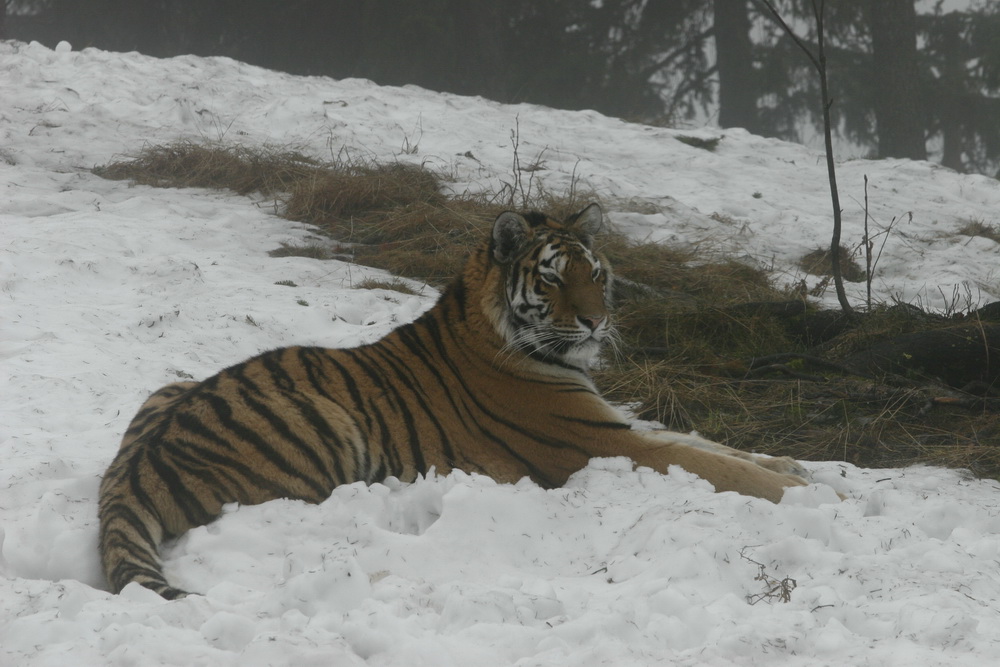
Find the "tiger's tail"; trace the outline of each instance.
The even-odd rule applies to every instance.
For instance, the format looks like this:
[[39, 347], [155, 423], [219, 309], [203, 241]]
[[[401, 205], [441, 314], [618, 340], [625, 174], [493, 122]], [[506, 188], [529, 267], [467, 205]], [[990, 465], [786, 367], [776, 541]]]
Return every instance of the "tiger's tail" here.
[[158, 548], [166, 533], [155, 511], [133, 492], [127, 476], [121, 475], [119, 470], [117, 475], [110, 471], [102, 483], [99, 512], [100, 524], [100, 553], [105, 574], [113, 592], [118, 594], [128, 583], [135, 582], [169, 600], [185, 597], [188, 592], [169, 585], [164, 575]]

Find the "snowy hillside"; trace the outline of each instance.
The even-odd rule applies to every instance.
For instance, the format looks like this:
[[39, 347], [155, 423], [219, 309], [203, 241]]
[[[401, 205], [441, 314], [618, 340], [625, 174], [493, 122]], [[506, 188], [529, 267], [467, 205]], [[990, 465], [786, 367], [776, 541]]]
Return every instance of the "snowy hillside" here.
[[[865, 470], [836, 462], [808, 464], [819, 484], [790, 492], [780, 505], [711, 490], [708, 484], [679, 470], [664, 477], [617, 460], [596, 460], [562, 489], [546, 491], [527, 481], [508, 486], [457, 472], [416, 482], [342, 486], [320, 507], [286, 500], [237, 509], [183, 537], [166, 552], [166, 575], [179, 586], [206, 594], [169, 603], [134, 585], [116, 597], [106, 592], [97, 557], [96, 488], [128, 421], [151, 390], [182, 377], [200, 378], [265, 349], [295, 343], [340, 346], [372, 341], [431, 305], [433, 290], [414, 297], [351, 287], [377, 270], [333, 261], [268, 257], [268, 250], [308, 237], [309, 230], [273, 216], [273, 203], [216, 191], [156, 189], [97, 178], [89, 169], [149, 145], [185, 138], [290, 146], [324, 159], [346, 153], [423, 164], [450, 176], [455, 192], [493, 188], [510, 181], [515, 127], [522, 164], [542, 160], [545, 188], [564, 191], [576, 180], [600, 194], [614, 223], [637, 237], [715, 247], [769, 267], [789, 281], [819, 282], [795, 268], [800, 256], [828, 243], [830, 210], [823, 157], [800, 146], [729, 130], [670, 130], [631, 124], [587, 112], [570, 112], [349, 81], [287, 76], [224, 59], [149, 57], [1, 42], [0, 55], [0, 666], [83, 665], [845, 665], [985, 665], [1000, 661], [1000, 485], [943, 469]], [[1000, 225], [1000, 182], [979, 176], [961, 176], [927, 163], [855, 160], [839, 164], [846, 246], [861, 242], [865, 174], [876, 232], [910, 211], [889, 233], [874, 282], [879, 295], [947, 309], [957, 294], [978, 303], [1000, 300], [998, 244], [957, 233], [969, 221]], [[712, 152], [677, 140], [677, 136], [720, 139]], [[790, 601], [766, 594], [770, 582], [784, 583]], [[864, 285], [850, 285], [849, 294], [860, 303]], [[830, 485], [849, 499], [834, 504]]]

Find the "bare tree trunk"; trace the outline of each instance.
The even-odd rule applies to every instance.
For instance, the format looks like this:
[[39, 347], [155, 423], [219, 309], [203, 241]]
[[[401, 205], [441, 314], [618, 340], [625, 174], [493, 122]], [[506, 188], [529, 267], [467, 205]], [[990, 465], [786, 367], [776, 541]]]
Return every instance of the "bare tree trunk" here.
[[962, 54], [965, 49], [960, 31], [960, 23], [952, 20], [943, 22], [942, 29], [941, 51], [943, 56], [942, 70], [939, 74], [943, 89], [936, 102], [939, 127], [943, 140], [942, 165], [958, 171], [964, 171], [963, 156], [965, 148], [965, 139], [962, 120], [964, 115], [968, 112], [967, 101], [961, 98], [967, 76], [965, 69], [966, 64]]
[[748, 10], [747, 0], [714, 0], [714, 34], [719, 82], [719, 115], [718, 122], [720, 127], [741, 127], [758, 134], [760, 130], [757, 114], [757, 99], [754, 82]]
[[941, 161], [942, 166], [950, 168], [956, 171], [963, 172], [965, 168], [963, 163], [964, 139], [960, 125], [953, 118], [943, 117], [941, 121], [941, 129], [943, 141], [943, 147]]
[[870, 0], [871, 23], [876, 91], [875, 111], [879, 146], [879, 157], [897, 157], [923, 160], [927, 158], [924, 130], [924, 119], [917, 63], [916, 38], [916, 17], [914, 0]]
[[455, 18], [457, 33], [453, 37], [457, 51], [455, 57], [454, 92], [485, 96], [495, 100], [504, 100], [508, 94], [504, 84], [504, 24], [500, 5], [486, 0], [473, 2], [453, 0], [450, 11]]

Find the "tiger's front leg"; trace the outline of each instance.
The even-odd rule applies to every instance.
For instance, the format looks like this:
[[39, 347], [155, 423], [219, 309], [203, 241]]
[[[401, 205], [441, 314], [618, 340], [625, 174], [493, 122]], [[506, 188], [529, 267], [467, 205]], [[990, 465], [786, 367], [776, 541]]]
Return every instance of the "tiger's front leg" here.
[[[665, 432], [636, 433], [643, 443], [628, 454], [637, 465], [646, 466], [665, 474], [671, 465], [676, 465], [710, 482], [718, 492], [730, 491], [766, 499], [776, 503], [780, 501], [786, 488], [807, 485], [807, 480], [793, 471], [805, 470], [791, 458], [767, 459], [750, 455], [694, 436]], [[739, 456], [727, 452], [737, 452]]]
[[673, 432], [665, 430], [656, 430], [643, 433], [659, 440], [681, 444], [719, 454], [730, 456], [748, 461], [767, 469], [778, 473], [800, 477], [807, 481], [811, 481], [811, 474], [796, 460], [787, 456], [774, 457], [757, 455], [732, 448], [696, 435]]

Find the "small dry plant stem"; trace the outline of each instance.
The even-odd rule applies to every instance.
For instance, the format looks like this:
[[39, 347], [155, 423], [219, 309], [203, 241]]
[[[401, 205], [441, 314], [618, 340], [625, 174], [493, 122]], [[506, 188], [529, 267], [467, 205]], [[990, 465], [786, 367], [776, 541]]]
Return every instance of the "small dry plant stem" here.
[[872, 257], [873, 243], [869, 231], [869, 219], [868, 180], [867, 173], [864, 176], [864, 234], [863, 241], [865, 249], [866, 271], [866, 302], [868, 311], [872, 310], [872, 290], [871, 290], [873, 275]]
[[[873, 255], [874, 247], [874, 238], [870, 233], [869, 221], [871, 220], [868, 193], [868, 177], [864, 174], [864, 233], [862, 241], [865, 249], [866, 269], [866, 302], [867, 308], [870, 312], [873, 306], [872, 297], [872, 284], [875, 270], [893, 227], [903, 217], [894, 217], [887, 227], [876, 235], [884, 235], [878, 253]], [[912, 212], [908, 212], [909, 220], [912, 221]]]
[[767, 573], [765, 565], [750, 558], [745, 553], [749, 547], [744, 547], [739, 554], [741, 558], [757, 566], [758, 573], [754, 580], [764, 584], [764, 591], [760, 593], [747, 595], [746, 600], [748, 604], [753, 605], [761, 601], [780, 601], [785, 603], [790, 602], [792, 592], [797, 586], [797, 581], [788, 577], [778, 580]]
[[510, 206], [513, 208], [517, 206], [515, 198], [519, 192], [522, 200], [520, 204], [522, 208], [528, 208], [534, 175], [533, 170], [530, 174], [526, 189], [522, 180], [522, 175], [525, 170], [521, 167], [519, 152], [520, 139], [519, 132], [519, 118], [515, 118], [515, 128], [511, 130], [510, 136], [513, 153], [513, 162], [512, 166], [514, 182], [511, 185], [511, 195]]

